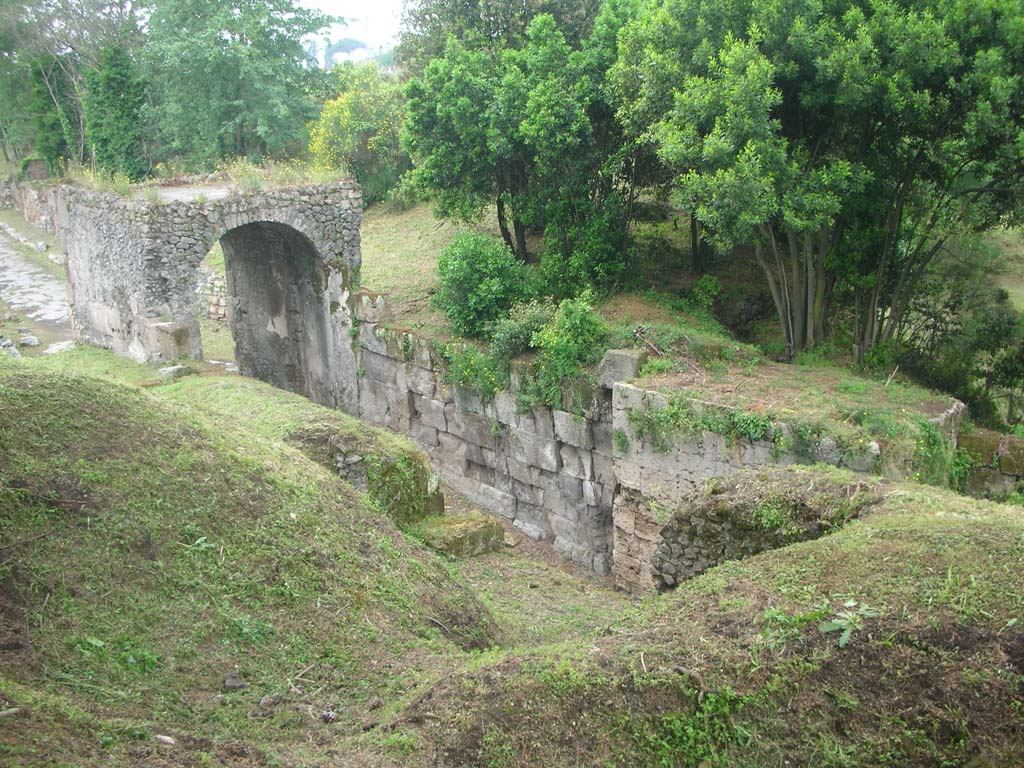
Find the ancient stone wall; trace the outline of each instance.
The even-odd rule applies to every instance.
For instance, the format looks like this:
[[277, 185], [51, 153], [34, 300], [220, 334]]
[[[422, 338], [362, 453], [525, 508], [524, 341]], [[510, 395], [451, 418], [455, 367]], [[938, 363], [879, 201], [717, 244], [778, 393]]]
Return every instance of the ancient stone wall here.
[[41, 190], [23, 184], [15, 187], [15, 203], [31, 222], [57, 232], [66, 246], [74, 332], [80, 341], [106, 347], [139, 360], [165, 360], [202, 354], [197, 301], [200, 263], [216, 241], [222, 240], [228, 272], [224, 308], [240, 345], [239, 365], [242, 372], [300, 392], [323, 404], [354, 410], [356, 406], [355, 360], [349, 333], [348, 297], [351, 286], [359, 280], [360, 252], [361, 193], [355, 183], [343, 182], [240, 194], [226, 191], [209, 199], [130, 198], [68, 186]]
[[210, 319], [219, 322], [224, 322], [228, 320], [228, 314], [227, 309], [228, 305], [227, 282], [226, 277], [218, 272], [201, 265], [198, 274], [198, 285], [197, 290], [199, 305], [199, 312], [203, 314]]
[[470, 391], [445, 383], [442, 360], [432, 342], [385, 328], [386, 306], [382, 297], [364, 292], [356, 297], [357, 336], [359, 352], [359, 415], [368, 422], [410, 435], [426, 450], [447, 483], [476, 503], [506, 519], [528, 536], [550, 542], [561, 555], [606, 574], [611, 568], [611, 512], [616, 484], [611, 453], [611, 389], [597, 387], [580, 415], [546, 407], [523, 410], [517, 407], [514, 391], [499, 392], [493, 402], [486, 403]]
[[38, 186], [28, 183], [12, 183], [8, 187], [13, 207], [17, 208], [25, 219], [32, 224], [51, 233], [57, 233], [60, 225], [60, 194], [57, 186]]
[[[803, 454], [795, 453], [787, 425], [781, 424], [777, 438], [753, 441], [709, 432], [675, 435], [667, 442], [636, 430], [637, 414], [668, 407], [668, 399], [663, 393], [645, 390], [623, 381], [613, 386], [613, 422], [614, 473], [618, 486], [613, 505], [613, 531], [614, 573], [617, 587], [639, 595], [658, 586], [658, 572], [653, 563], [664, 538], [664, 528], [681, 504], [699, 492], [708, 479], [724, 477], [743, 469], [798, 464], [827, 464], [863, 474], [878, 474], [886, 462], [882, 447], [872, 441], [855, 453], [842, 453], [833, 437], [823, 436]], [[693, 576], [709, 565], [745, 551], [761, 551], [749, 540], [733, 531], [723, 538], [736, 537], [734, 544], [725, 545], [722, 537], [710, 533], [721, 532], [722, 521], [711, 519], [701, 526], [702, 546], [693, 545], [680, 562], [679, 578]], [[964, 405], [955, 400], [949, 410], [932, 420], [954, 443], [964, 411]], [[899, 470], [890, 469], [890, 474], [899, 476]]]
[[[779, 548], [795, 542], [817, 538], [859, 516], [880, 498], [879, 481], [817, 468], [780, 467], [776, 465], [736, 471], [725, 478], [707, 482], [699, 493], [695, 493], [678, 502], [673, 511], [645, 509], [641, 520], [662, 519], [658, 543], [650, 559], [650, 574], [656, 587], [667, 588], [694, 577], [721, 563]], [[652, 503], [631, 491], [625, 491], [626, 503], [641, 507]]]
[[1024, 477], [1024, 439], [976, 427], [973, 431], [960, 435], [959, 446], [965, 453], [970, 463], [964, 487], [966, 493], [978, 497], [1003, 500], [1020, 488]]
[[[517, 401], [515, 371], [511, 388], [485, 403], [471, 391], [446, 384], [443, 359], [433, 342], [390, 328], [385, 297], [366, 291], [351, 294], [358, 281], [361, 202], [358, 187], [345, 183], [184, 202], [152, 202], [67, 187], [21, 199], [46, 209], [43, 217], [67, 244], [74, 326], [78, 338], [147, 361], [202, 354], [198, 323], [201, 261], [218, 239], [225, 250], [226, 304], [242, 372], [357, 415], [369, 422], [415, 438], [451, 486], [532, 537], [550, 542], [564, 556], [602, 573], [614, 572], [617, 585], [637, 594], [698, 571], [712, 561], [749, 551], [753, 545], [741, 537], [736, 547], [705, 532], [736, 532], [710, 517], [700, 526], [675, 525], [667, 551], [683, 547], [671, 571], [657, 555], [674, 512], [706, 480], [749, 467], [814, 460], [863, 472], [877, 471], [884, 461], [879, 446], [870, 443], [859, 455], [844, 455], [828, 436], [799, 458], [779, 442], [730, 439], [710, 432], [679, 436], [666, 446], [634, 427], [635, 414], [667, 406], [665, 395], [631, 385], [644, 355], [635, 349], [608, 352], [593, 388], [572, 392], [572, 409], [522, 408]], [[963, 406], [956, 405], [936, 421], [954, 435]], [[702, 545], [693, 545], [698, 527]]]

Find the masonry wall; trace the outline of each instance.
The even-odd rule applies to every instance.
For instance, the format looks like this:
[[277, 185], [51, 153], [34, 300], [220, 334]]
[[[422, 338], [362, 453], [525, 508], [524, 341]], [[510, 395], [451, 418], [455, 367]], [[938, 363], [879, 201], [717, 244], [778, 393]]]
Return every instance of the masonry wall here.
[[356, 309], [359, 356], [359, 416], [368, 422], [411, 435], [426, 451], [447, 483], [476, 503], [504, 518], [526, 535], [549, 542], [562, 555], [604, 574], [611, 571], [612, 506], [616, 484], [611, 453], [611, 389], [598, 386], [592, 393], [582, 415], [545, 407], [521, 411], [512, 391], [499, 392], [493, 403], [484, 403], [472, 392], [445, 384], [442, 363], [431, 342], [406, 333], [389, 331], [383, 321], [387, 309], [382, 297], [365, 292], [357, 296]]
[[[388, 327], [389, 313], [385, 297], [366, 291], [350, 293], [358, 278], [360, 205], [358, 188], [344, 184], [233, 197], [211, 203], [152, 203], [70, 188], [30, 200], [47, 211], [37, 221], [49, 222], [66, 243], [75, 329], [79, 339], [145, 360], [199, 354], [198, 307], [200, 264], [214, 242], [223, 236], [228, 274], [225, 305], [236, 341], [255, 351], [242, 370], [417, 440], [449, 485], [531, 537], [549, 542], [558, 552], [601, 573], [613, 572], [619, 587], [640, 594], [657, 586], [655, 575], [676, 577], [656, 555], [672, 512], [706, 480], [745, 468], [796, 462], [797, 457], [768, 442], [733, 441], [712, 433], [679, 438], [666, 450], [631, 429], [631, 412], [668, 405], [663, 395], [630, 385], [642, 361], [642, 351], [620, 350], [606, 354], [593, 390], [575, 395], [575, 412], [545, 407], [522, 409], [516, 404], [515, 384], [485, 404], [472, 392], [446, 384], [442, 360], [432, 342]], [[881, 459], [877, 444], [857, 457], [841, 456], [834, 441], [822, 438], [812, 459], [862, 472], [876, 471]], [[697, 547], [684, 568], [698, 572], [713, 555]], [[672, 529], [685, 559], [693, 530], [681, 524]], [[956, 404], [938, 421], [954, 434], [963, 406]], [[268, 346], [261, 332], [279, 334]], [[255, 269], [245, 267], [251, 258], [263, 259]]]
[[[614, 474], [618, 484], [613, 505], [613, 570], [617, 587], [638, 595], [649, 591], [671, 579], [687, 578], [726, 558], [763, 549], [764, 535], [749, 539], [733, 530], [723, 536], [723, 522], [712, 514], [691, 523], [675, 522], [673, 535], [680, 546], [674, 574], [665, 570], [664, 549], [659, 563], [656, 555], [665, 537], [665, 527], [684, 500], [694, 497], [708, 479], [724, 477], [744, 469], [795, 464], [826, 464], [865, 474], [879, 474], [884, 462], [881, 446], [870, 442], [861, 453], [843, 455], [833, 438], [823, 437], [814, 447], [812, 456], [799, 456], [772, 441], [734, 440], [712, 432], [675, 436], [668, 446], [655, 444], [649, 436], [636, 434], [631, 414], [667, 408], [668, 400], [662, 393], [644, 390], [628, 383], [615, 383], [613, 396]], [[938, 427], [955, 442], [964, 411], [963, 403], [953, 400], [950, 408], [934, 420]]]
[[214, 321], [223, 322], [228, 321], [228, 298], [226, 276], [201, 265], [198, 271], [197, 297], [199, 302], [199, 312]]
[[[263, 270], [284, 258], [302, 261], [302, 275], [293, 270], [278, 285], [284, 309], [256, 306], [242, 290], [233, 293], [229, 284], [224, 308], [235, 335], [254, 338], [252, 349], [263, 349], [261, 333], [289, 351], [289, 361], [279, 369], [263, 360], [239, 360], [240, 369], [258, 377], [263, 370], [272, 371], [274, 383], [302, 393], [327, 406], [356, 409], [355, 357], [349, 333], [348, 298], [360, 268], [359, 229], [362, 214], [360, 189], [352, 182], [342, 182], [219, 196], [194, 202], [129, 198], [67, 186], [38, 189], [25, 184], [12, 186], [13, 202], [30, 221], [57, 233], [65, 244], [74, 333], [79, 341], [105, 347], [138, 360], [160, 361], [202, 354], [198, 315], [199, 265], [220, 238], [245, 245], [224, 255], [233, 262], [237, 286], [251, 285], [247, 273]], [[288, 322], [260, 323], [264, 309]]]
[[971, 463], [964, 489], [969, 495], [1004, 501], [1011, 493], [1018, 492], [1024, 482], [1024, 440], [1015, 436], [1002, 434], [987, 429], [977, 428], [969, 433], [962, 434], [958, 444], [966, 453]]

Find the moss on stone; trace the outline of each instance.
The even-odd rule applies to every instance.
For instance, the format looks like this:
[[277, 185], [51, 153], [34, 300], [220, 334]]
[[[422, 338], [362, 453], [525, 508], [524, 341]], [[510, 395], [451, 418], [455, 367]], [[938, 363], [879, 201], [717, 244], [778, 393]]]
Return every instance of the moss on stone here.
[[410, 527], [410, 533], [432, 548], [458, 558], [470, 557], [500, 549], [503, 544], [504, 530], [500, 522], [494, 518], [475, 512], [455, 516], [433, 516], [422, 520]]

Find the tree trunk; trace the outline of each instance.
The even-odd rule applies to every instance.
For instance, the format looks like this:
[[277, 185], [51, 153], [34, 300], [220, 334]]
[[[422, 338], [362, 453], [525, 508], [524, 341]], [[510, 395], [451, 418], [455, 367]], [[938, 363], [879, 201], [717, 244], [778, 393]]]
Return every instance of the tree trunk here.
[[694, 215], [690, 213], [690, 235], [691, 257], [691, 273], [698, 275], [703, 273], [704, 267], [701, 248], [701, 240], [698, 221]]
[[515, 236], [515, 252], [518, 258], [524, 262], [528, 260], [529, 255], [526, 242], [526, 232], [525, 227], [519, 219], [514, 217], [513, 220], [513, 225]]
[[820, 344], [824, 338], [824, 320], [827, 304], [827, 281], [825, 263], [832, 244], [831, 231], [826, 227], [816, 232], [804, 232], [786, 231], [785, 236], [785, 248], [781, 248], [777, 234], [769, 227], [762, 227], [760, 240], [755, 243], [755, 260], [766, 277], [779, 318], [786, 347], [786, 358], [792, 360], [797, 354]]
[[496, 210], [499, 227], [503, 239], [510, 250], [514, 253], [515, 248], [510, 231], [508, 227], [505, 205], [503, 197], [501, 193], [499, 193], [496, 200]]
[[242, 121], [237, 121], [235, 128], [235, 152], [236, 156], [241, 157], [245, 155], [244, 127]]

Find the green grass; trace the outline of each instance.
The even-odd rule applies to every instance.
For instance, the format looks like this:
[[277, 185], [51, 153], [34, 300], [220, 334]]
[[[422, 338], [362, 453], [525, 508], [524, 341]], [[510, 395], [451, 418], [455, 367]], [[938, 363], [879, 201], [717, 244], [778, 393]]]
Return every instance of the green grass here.
[[[607, 625], [626, 603], [620, 596], [531, 560], [521, 548], [497, 553], [451, 566], [396, 530], [372, 497], [359, 493], [333, 475], [325, 435], [360, 455], [423, 461], [405, 440], [256, 381], [207, 371], [170, 382], [158, 377], [155, 366], [141, 365], [90, 347], [28, 361], [0, 361], [0, 481], [0, 642], [16, 637], [26, 654], [0, 656], [0, 686], [6, 699], [26, 710], [16, 736], [0, 735], [0, 762], [33, 764], [63, 755], [74, 764], [121, 763], [158, 733], [209, 739], [205, 748], [188, 742], [184, 754], [229, 762], [233, 743], [264, 752], [270, 759], [309, 765], [338, 763], [331, 753], [307, 752], [306, 743], [345, 734], [342, 763], [364, 754], [366, 764], [405, 764], [410, 739], [378, 731], [356, 739], [368, 712], [375, 723], [397, 717], [404, 705], [459, 666], [473, 667], [505, 652], [468, 650], [497, 639], [514, 646], [569, 633], [583, 637]], [[237, 666], [249, 689], [222, 693], [222, 679]], [[338, 712], [338, 723], [323, 724], [318, 714], [327, 709]], [[492, 623], [490, 604], [510, 614]], [[408, 506], [412, 497], [406, 489], [396, 503]], [[375, 698], [385, 703], [379, 710], [366, 708]], [[544, 584], [544, 599], [537, 602], [537, 583]], [[277, 703], [262, 709], [263, 696]]]
[[496, 235], [498, 226], [487, 217], [480, 226], [472, 227], [436, 219], [429, 204], [420, 204], [401, 211], [386, 202], [367, 208], [361, 227], [361, 248], [362, 258], [361, 287], [387, 294], [394, 308], [396, 326], [428, 336], [443, 338], [450, 337], [445, 317], [430, 306], [430, 297], [438, 285], [436, 272], [437, 258], [459, 231], [474, 230]]
[[1024, 311], [1024, 231], [1018, 229], [1010, 230], [1004, 229], [995, 231], [989, 234], [989, 239], [996, 247], [1001, 255], [1004, 271], [998, 276], [997, 283], [1009, 293], [1011, 301], [1018, 310]]
[[203, 344], [203, 357], [207, 360], [214, 360], [222, 362], [235, 362], [235, 348], [234, 339], [228, 323], [210, 319], [207, 315], [200, 315], [198, 320]]
[[[355, 450], [388, 455], [411, 450], [404, 440], [250, 379], [205, 373], [163, 383], [154, 370], [91, 348], [0, 366], [0, 640], [17, 650], [0, 653], [0, 682], [5, 700], [24, 709], [16, 730], [0, 734], [0, 758], [5, 765], [129, 763], [161, 733], [178, 739], [168, 761], [240, 765], [232, 750], [253, 750], [270, 764], [427, 765], [440, 752], [448, 764], [539, 765], [776, 765], [781, 754], [793, 764], [954, 765], [975, 757], [994, 765], [1011, 764], [1020, 745], [1024, 595], [1024, 518], [1015, 510], [909, 484], [881, 485], [871, 513], [822, 538], [720, 566], [668, 593], [631, 606], [604, 584], [530, 552], [529, 542], [472, 560], [447, 563], [404, 536], [366, 498], [326, 470], [315, 435], [331, 433]], [[818, 626], [868, 605], [845, 646]], [[236, 667], [249, 688], [225, 693], [221, 682]], [[327, 709], [339, 718], [331, 725], [318, 718]], [[503, 646], [480, 650], [488, 637]], [[455, 643], [430, 618], [453, 631]]]
[[[437, 663], [458, 651], [425, 617], [441, 616], [448, 627], [486, 638], [489, 618], [470, 592], [452, 581], [438, 559], [406, 538], [369, 501], [312, 458], [300, 443], [287, 439], [318, 407], [284, 392], [276, 401], [268, 387], [232, 377], [187, 381], [146, 391], [12, 361], [0, 364], [0, 584], [5, 596], [4, 633], [14, 633], [26, 651], [20, 664], [7, 656], [0, 667], [2, 683], [69, 697], [90, 712], [112, 711], [142, 728], [201, 734], [217, 741], [241, 738], [274, 751], [305, 741], [311, 728], [296, 708], [304, 699], [322, 710], [346, 702], [340, 718], [359, 723], [357, 703], [395, 686], [394, 669], [411, 669], [401, 657], [402, 649], [416, 645], [424, 656], [412, 664]], [[326, 409], [323, 419], [347, 429], [363, 450], [371, 448], [375, 433]], [[256, 722], [246, 717], [262, 696], [281, 696], [286, 703]], [[223, 678], [237, 666], [249, 689], [218, 696]], [[399, 438], [380, 434], [388, 452], [411, 451]], [[375, 660], [397, 657], [386, 669]], [[128, 744], [110, 744], [114, 756]]]
[[[890, 485], [873, 513], [824, 538], [722, 565], [625, 615], [595, 644], [563, 643], [509, 657], [456, 677], [435, 693], [432, 716], [417, 732], [459, 759], [500, 744], [498, 765], [764, 766], [769, 765], [957, 765], [969, 762], [1008, 766], [1017, 760], [1024, 727], [1021, 706], [1024, 594], [1020, 588], [1024, 559], [1024, 520], [1016, 511], [910, 485]], [[825, 627], [845, 613], [856, 615], [847, 643]]]

